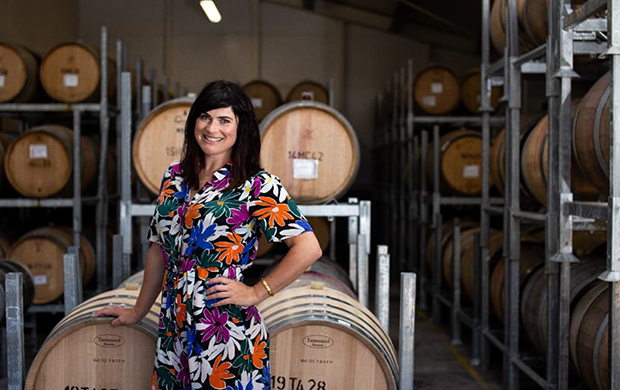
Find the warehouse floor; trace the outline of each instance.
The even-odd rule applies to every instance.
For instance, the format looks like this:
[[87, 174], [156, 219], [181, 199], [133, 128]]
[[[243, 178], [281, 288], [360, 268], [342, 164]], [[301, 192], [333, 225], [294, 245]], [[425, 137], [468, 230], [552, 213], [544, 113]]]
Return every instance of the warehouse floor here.
[[[414, 389], [437, 390], [453, 389], [468, 390], [497, 390], [502, 389], [501, 371], [495, 369], [484, 371], [469, 364], [470, 352], [465, 346], [453, 346], [450, 342], [447, 323], [438, 327], [428, 318], [425, 312], [418, 311], [416, 315], [415, 334]], [[399, 330], [399, 290], [392, 285], [390, 301], [390, 336], [398, 350]]]

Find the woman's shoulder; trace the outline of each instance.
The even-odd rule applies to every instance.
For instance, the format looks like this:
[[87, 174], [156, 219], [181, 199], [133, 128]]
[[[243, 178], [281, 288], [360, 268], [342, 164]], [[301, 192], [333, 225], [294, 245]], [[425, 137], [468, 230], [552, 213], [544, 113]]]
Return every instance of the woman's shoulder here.
[[168, 167], [165, 172], [164, 175], [165, 178], [174, 178], [181, 175], [181, 165], [180, 161], [173, 161]]

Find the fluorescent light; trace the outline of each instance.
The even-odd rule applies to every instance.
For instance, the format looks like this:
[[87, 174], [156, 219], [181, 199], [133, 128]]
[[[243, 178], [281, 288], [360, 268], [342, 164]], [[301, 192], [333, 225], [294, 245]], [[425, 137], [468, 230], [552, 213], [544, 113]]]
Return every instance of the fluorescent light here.
[[200, 5], [210, 22], [214, 23], [218, 23], [220, 22], [222, 18], [220, 13], [214, 1], [212, 0], [201, 0]]

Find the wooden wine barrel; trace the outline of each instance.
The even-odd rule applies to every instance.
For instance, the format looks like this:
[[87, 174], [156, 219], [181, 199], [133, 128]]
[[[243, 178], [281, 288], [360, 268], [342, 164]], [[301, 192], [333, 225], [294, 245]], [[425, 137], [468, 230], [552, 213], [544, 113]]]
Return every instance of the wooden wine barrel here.
[[[544, 268], [540, 268], [533, 272], [523, 288], [521, 299], [521, 316], [525, 331], [530, 341], [536, 350], [544, 357], [547, 345], [547, 287], [546, 289], [547, 280]], [[572, 308], [587, 290], [592, 283], [598, 278], [605, 269], [605, 262], [599, 255], [590, 255], [592, 256], [583, 257], [580, 262], [571, 264], [570, 298]]]
[[12, 245], [11, 240], [5, 235], [0, 233], [0, 259], [4, 259], [8, 253]]
[[[522, 150], [521, 163], [521, 172], [524, 183], [528, 190], [541, 205], [546, 206], [547, 202], [548, 162], [548, 116], [544, 116], [541, 120], [531, 132], [527, 138]], [[593, 186], [590, 181], [581, 171], [574, 158], [571, 165], [571, 186], [576, 200], [596, 200], [600, 191]]]
[[172, 162], [180, 160], [184, 141], [185, 125], [193, 100], [189, 98], [179, 98], [165, 103], [155, 108], [140, 124], [133, 142], [133, 160], [137, 175], [147, 190], [156, 195], [159, 193], [162, 178], [166, 170]]
[[297, 202], [306, 204], [323, 203], [331, 199], [336, 199], [345, 194], [356, 178], [360, 161], [360, 152], [358, 140], [352, 127], [345, 117], [329, 106], [316, 102], [295, 102], [283, 105], [268, 115], [261, 123], [261, 163], [266, 170], [280, 178], [285, 187]]
[[417, 105], [424, 111], [430, 114], [437, 115], [446, 114], [451, 112], [456, 109], [460, 101], [460, 95], [459, 84], [457, 79], [453, 72], [446, 68], [437, 66], [432, 66], [421, 72], [416, 76], [413, 87], [414, 93], [414, 99]]
[[[474, 114], [479, 112], [481, 101], [481, 79], [480, 70], [469, 71], [465, 77], [461, 85], [461, 99], [463, 104], [467, 109], [469, 111]], [[498, 106], [502, 93], [502, 88], [498, 86], [493, 86], [491, 89], [491, 96], [490, 103], [492, 108], [494, 109]]]
[[[544, 245], [538, 243], [522, 242], [520, 248], [521, 254], [519, 264], [519, 282], [520, 290], [522, 290], [524, 285], [527, 283], [530, 276], [533, 272], [544, 265], [545, 258], [544, 251]], [[505, 266], [503, 258], [501, 261], [498, 261], [492, 272], [490, 283], [490, 297], [493, 310], [500, 323], [504, 323], [505, 291]]]
[[330, 234], [330, 222], [326, 218], [322, 217], [307, 217], [308, 221], [313, 230], [316, 237], [323, 252], [325, 252], [329, 246], [331, 237]]
[[296, 101], [311, 101], [325, 104], [325, 105], [329, 104], [329, 97], [328, 90], [322, 85], [318, 83], [313, 81], [305, 80], [295, 85], [288, 94], [286, 100], [288, 103]]
[[[443, 274], [446, 282], [449, 287], [453, 287], [453, 267], [454, 245], [454, 235], [446, 244], [443, 254]], [[459, 257], [462, 259], [465, 253], [474, 246], [474, 234], [480, 232], [480, 227], [476, 227], [460, 231], [460, 252]]]
[[[100, 79], [101, 75], [100, 62], [100, 57], [95, 49], [80, 43], [71, 42], [61, 44], [52, 49], [44, 58], [40, 67], [40, 78], [42, 86], [49, 96], [55, 100], [67, 103], [74, 103], [88, 101], [95, 101], [100, 99]], [[108, 97], [114, 97], [116, 76], [115, 63], [109, 59], [107, 63], [108, 71]]]
[[256, 258], [262, 257], [270, 253], [274, 246], [274, 244], [267, 241], [265, 235], [261, 235], [261, 237], [259, 243], [257, 254]]
[[[520, 28], [526, 35], [529, 41], [535, 46], [539, 46], [544, 44], [547, 42], [549, 13], [548, 2], [544, 0], [518, 0], [517, 4], [518, 20]], [[574, 6], [582, 3], [586, 0], [570, 1]]]
[[[461, 268], [462, 290], [465, 294], [463, 296], [471, 302], [475, 302], [475, 288], [476, 284], [475, 275], [475, 245], [472, 236], [472, 245], [468, 245], [461, 258]], [[496, 263], [500, 262], [502, 253], [504, 236], [502, 231], [490, 229], [489, 246], [489, 269], [492, 270], [495, 266]]]
[[610, 73], [607, 73], [595, 83], [581, 100], [575, 116], [573, 128], [573, 151], [577, 161], [582, 170], [592, 183], [597, 188], [604, 194], [609, 192], [609, 182], [611, 118], [610, 112], [611, 98]]
[[255, 114], [258, 121], [262, 121], [268, 114], [282, 104], [282, 98], [278, 89], [272, 84], [263, 80], [254, 80], [244, 85], [243, 88], [246, 93], [250, 98], [254, 107]]
[[[45, 125], [32, 128], [15, 140], [8, 148], [5, 159], [5, 170], [7, 178], [13, 188], [25, 197], [43, 198], [55, 195], [68, 196], [73, 193], [73, 131], [63, 126], [55, 125]], [[98, 147], [89, 138], [81, 137], [81, 186], [84, 191], [96, 181]]]
[[112, 327], [110, 318], [100, 317], [92, 317], [93, 312], [110, 305], [134, 306], [138, 295], [138, 290], [116, 289], [96, 296], [81, 304], [72, 311], [53, 329], [33, 361], [26, 380], [25, 390], [38, 390], [70, 387], [96, 389], [105, 389], [142, 390], [151, 387], [152, 370], [156, 347], [156, 339], [159, 317], [159, 302], [154, 305], [144, 319], [135, 325]]
[[[495, 0], [492, 7], [491, 11], [490, 30], [492, 43], [497, 52], [502, 55], [504, 54], [506, 34], [507, 18], [507, 0]], [[519, 23], [518, 33], [519, 49], [521, 53], [523, 53], [532, 49], [536, 46], [525, 30], [523, 24]], [[525, 0], [518, 0], [517, 7], [519, 9], [523, 8]]]
[[[461, 129], [445, 134], [440, 138], [439, 145], [441, 154], [440, 159], [440, 189], [446, 193], [454, 193], [464, 195], [475, 195], [480, 193], [482, 189], [481, 170], [482, 147], [481, 134], [471, 130]], [[430, 147], [427, 160], [427, 174], [430, 180], [433, 181], [433, 159], [434, 151]]]
[[26, 48], [22, 46], [4, 43], [0, 43], [0, 103], [7, 102], [27, 102], [32, 100], [36, 95], [39, 84], [39, 66], [40, 60], [36, 55]]
[[572, 361], [588, 389], [595, 389], [606, 390], [610, 388], [608, 378], [609, 363], [608, 358], [609, 328], [609, 296], [608, 283], [601, 281], [596, 281], [594, 285], [586, 292], [576, 305], [571, 315], [569, 344]]
[[[441, 253], [445, 253], [445, 248], [447, 243], [451, 241], [453, 236], [453, 221], [449, 221], [442, 224], [441, 231], [441, 235], [442, 239], [441, 244]], [[426, 260], [429, 269], [432, 274], [434, 271], [433, 255], [435, 242], [435, 229], [432, 229], [427, 243]], [[464, 220], [460, 222], [461, 231], [476, 227], [480, 224], [473, 221]]]
[[392, 343], [385, 331], [371, 312], [345, 293], [328, 288], [317, 289], [307, 286], [290, 287], [261, 302], [258, 307], [270, 331], [271, 371], [274, 375], [274, 383], [291, 380], [288, 378], [311, 378], [323, 384], [325, 388], [343, 389], [366, 388], [377, 390], [389, 389], [396, 390], [398, 374], [397, 360]]
[[0, 194], [6, 194], [11, 192], [11, 187], [7, 179], [4, 166], [4, 162], [6, 155], [6, 153], [10, 145], [17, 137], [17, 135], [12, 133], [4, 133], [0, 132]]
[[32, 304], [34, 296], [34, 287], [32, 274], [30, 272], [24, 265], [12, 260], [6, 259], [0, 259], [0, 323], [2, 323], [5, 313], [5, 308], [4, 304], [5, 300], [5, 278], [8, 273], [22, 273], [22, 282], [23, 306], [25, 310]]
[[[25, 265], [33, 275], [33, 279], [35, 287], [35, 293], [34, 304], [48, 303], [54, 301], [64, 293], [63, 272], [63, 255], [67, 253], [70, 246], [74, 245], [72, 230], [56, 227], [47, 227], [31, 231], [18, 240], [6, 256]], [[84, 286], [88, 283], [94, 272], [95, 262], [95, 252], [88, 240], [82, 237], [80, 241], [80, 264], [82, 272], [82, 282]]]

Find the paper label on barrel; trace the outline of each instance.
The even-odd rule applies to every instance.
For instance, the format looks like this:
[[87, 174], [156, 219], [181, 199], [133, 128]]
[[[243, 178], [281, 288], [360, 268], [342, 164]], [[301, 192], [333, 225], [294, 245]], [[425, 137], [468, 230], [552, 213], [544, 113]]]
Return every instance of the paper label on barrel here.
[[63, 86], [71, 88], [73, 88], [77, 87], [79, 83], [79, 79], [78, 74], [71, 73], [67, 73], [63, 75]]
[[479, 173], [480, 169], [479, 165], [465, 165], [463, 168], [463, 178], [477, 178], [480, 176]]
[[432, 83], [431, 86], [431, 92], [434, 94], [439, 94], [443, 93], [443, 84], [441, 83]]
[[318, 170], [319, 160], [311, 159], [293, 159], [293, 179], [318, 179]]
[[47, 159], [48, 157], [47, 149], [47, 145], [45, 144], [31, 144], [29, 148], [29, 151], [30, 159]]
[[436, 105], [436, 97], [432, 95], [428, 95], [423, 97], [423, 104], [426, 106], [435, 107]]
[[34, 275], [33, 278], [33, 282], [35, 286], [44, 285], [48, 284], [47, 283], [47, 275], [43, 274], [44, 275]]
[[314, 92], [312, 91], [303, 91], [301, 94], [301, 100], [312, 101], [314, 101]]
[[263, 104], [263, 99], [259, 98], [251, 98], [251, 100], [253, 107], [258, 109], [262, 108]]
[[5, 76], [4, 74], [0, 74], [0, 88], [5, 86]]

